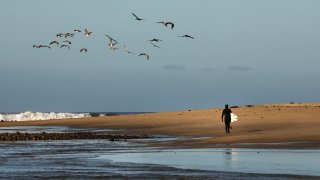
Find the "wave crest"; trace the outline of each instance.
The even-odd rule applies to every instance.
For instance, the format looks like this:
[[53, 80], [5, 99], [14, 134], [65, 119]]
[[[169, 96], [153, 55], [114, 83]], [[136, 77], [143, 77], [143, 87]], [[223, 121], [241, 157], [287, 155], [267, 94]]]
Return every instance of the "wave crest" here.
[[78, 118], [91, 117], [89, 113], [59, 113], [51, 112], [47, 113], [43, 112], [34, 112], [29, 111], [25, 112], [16, 114], [0, 114], [0, 120], [3, 121], [24, 121], [41, 120], [60, 119]]

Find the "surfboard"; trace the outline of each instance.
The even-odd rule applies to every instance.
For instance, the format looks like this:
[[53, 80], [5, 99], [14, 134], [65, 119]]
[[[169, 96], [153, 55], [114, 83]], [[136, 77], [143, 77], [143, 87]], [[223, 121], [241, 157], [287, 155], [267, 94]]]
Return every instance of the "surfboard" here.
[[238, 121], [238, 116], [236, 114], [232, 113], [231, 114], [231, 122], [235, 122]]

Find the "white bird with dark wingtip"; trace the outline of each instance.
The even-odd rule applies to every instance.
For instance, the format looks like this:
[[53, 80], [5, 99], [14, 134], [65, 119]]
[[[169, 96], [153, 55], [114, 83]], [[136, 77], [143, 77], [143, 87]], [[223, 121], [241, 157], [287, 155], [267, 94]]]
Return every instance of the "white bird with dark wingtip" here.
[[65, 34], [59, 33], [55, 35], [57, 36], [55, 37], [61, 37]]
[[114, 43], [109, 43], [108, 45], [111, 50], [115, 51], [115, 50], [119, 48], [115, 47], [116, 43], [112, 44]]
[[118, 42], [114, 42], [114, 43], [110, 40], [108, 44], [109, 48], [114, 51], [119, 48], [115, 47], [115, 46], [117, 43]]
[[127, 45], [124, 45], [124, 49], [127, 54], [134, 54], [134, 53], [128, 50], [126, 46]]
[[73, 37], [74, 35], [74, 33], [68, 33], [64, 34], [66, 39], [68, 37]]
[[87, 48], [82, 48], [81, 50], [80, 48], [80, 53], [83, 52], [87, 52], [88, 51]]
[[49, 43], [49, 45], [56, 44], [58, 46], [59, 46], [59, 42], [55, 41], [53, 41]]
[[146, 56], [147, 60], [149, 60], [149, 55], [145, 53], [141, 53], [137, 56]]
[[84, 35], [87, 36], [91, 36], [92, 32], [89, 32], [86, 28], [85, 31]]
[[166, 28], [167, 27], [169, 26], [167, 25], [171, 25], [171, 29], [173, 29], [174, 25], [175, 24], [171, 22], [167, 22], [164, 24]]
[[195, 38], [187, 34], [186, 35], [180, 36], [177, 37], [184, 37], [193, 39]]
[[61, 45], [60, 48], [66, 47], [66, 48], [70, 49], [70, 46], [68, 45]]
[[147, 19], [144, 19], [140, 18], [133, 13], [132, 14], [135, 18], [135, 19], [139, 21], [145, 20]]
[[158, 42], [163, 41], [161, 39], [153, 38], [153, 39], [149, 41], [153, 42]]
[[79, 29], [75, 29], [74, 32], [76, 32], [80, 33], [82, 31]]

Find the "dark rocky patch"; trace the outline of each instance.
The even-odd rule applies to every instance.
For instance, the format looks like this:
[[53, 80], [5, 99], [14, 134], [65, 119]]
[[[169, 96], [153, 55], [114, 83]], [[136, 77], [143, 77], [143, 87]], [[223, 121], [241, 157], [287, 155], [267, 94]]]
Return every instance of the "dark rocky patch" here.
[[128, 139], [137, 139], [148, 138], [148, 136], [146, 135], [136, 135], [116, 134], [101, 134], [90, 132], [82, 132], [62, 133], [48, 133], [44, 132], [40, 133], [23, 133], [17, 132], [15, 133], [0, 133], [0, 141], [26, 141], [47, 140], [76, 140], [93, 139], [91, 140], [98, 139], [103, 139], [113, 141], [124, 141]]

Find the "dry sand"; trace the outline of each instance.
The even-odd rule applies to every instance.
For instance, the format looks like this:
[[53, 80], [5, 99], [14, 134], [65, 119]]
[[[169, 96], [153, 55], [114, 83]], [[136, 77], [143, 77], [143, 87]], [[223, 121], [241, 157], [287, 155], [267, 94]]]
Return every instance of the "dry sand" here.
[[221, 116], [222, 108], [215, 108], [196, 110], [188, 110], [172, 112], [166, 112], [130, 115], [126, 115], [73, 119], [19, 122], [1, 122], [0, 126], [54, 126], [58, 125], [65, 126], [87, 128], [97, 128], [116, 129], [119, 133], [132, 134], [164, 135], [175, 136], [184, 136], [207, 137], [207, 138], [192, 139], [176, 141], [158, 144], [150, 144], [155, 146], [186, 147], [243, 147], [252, 148], [261, 147], [284, 148], [320, 148], [320, 103], [304, 103], [302, 104], [275, 104], [247, 106], [241, 106], [230, 109], [239, 116], [239, 121], [231, 124], [232, 126], [231, 134], [225, 134], [224, 128], [224, 124], [221, 120]]

